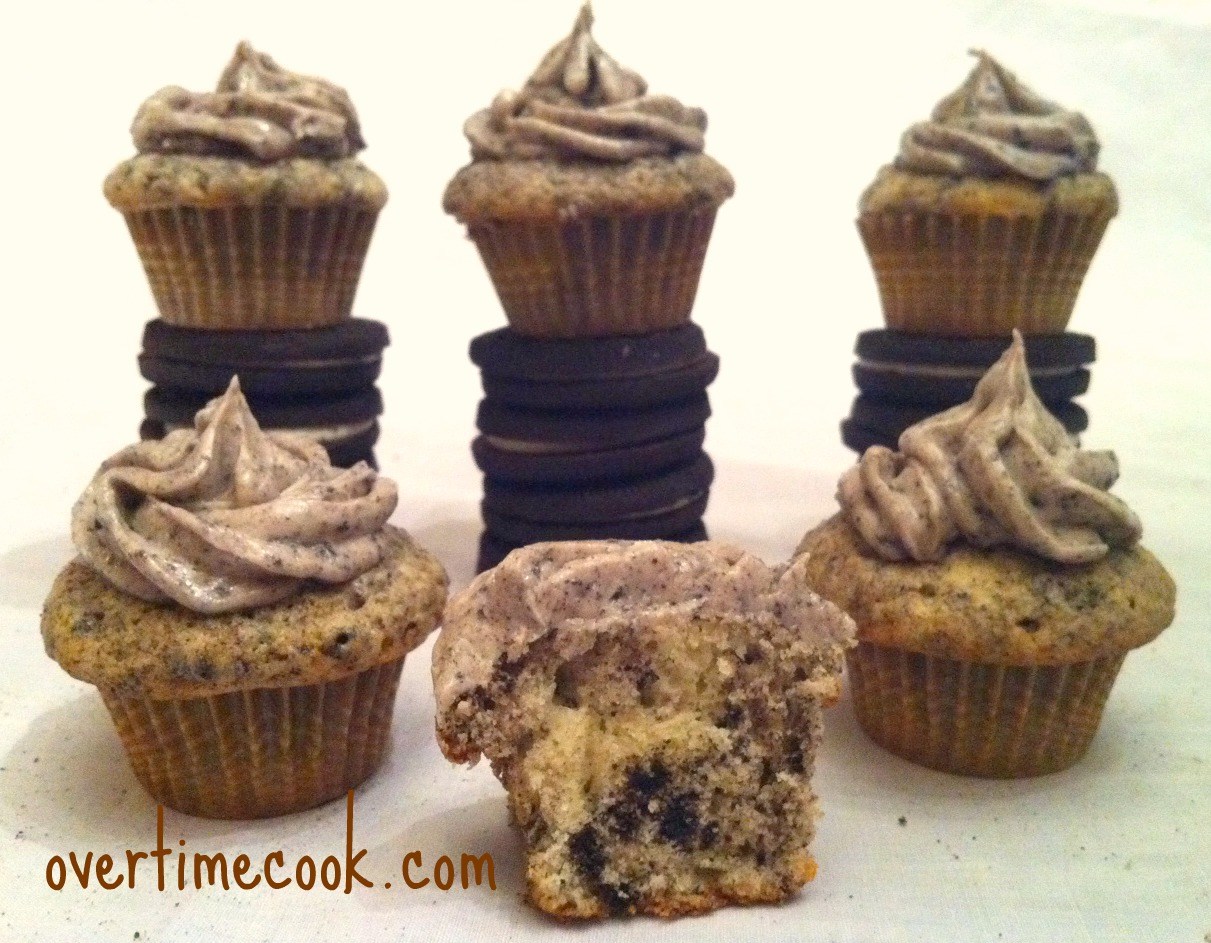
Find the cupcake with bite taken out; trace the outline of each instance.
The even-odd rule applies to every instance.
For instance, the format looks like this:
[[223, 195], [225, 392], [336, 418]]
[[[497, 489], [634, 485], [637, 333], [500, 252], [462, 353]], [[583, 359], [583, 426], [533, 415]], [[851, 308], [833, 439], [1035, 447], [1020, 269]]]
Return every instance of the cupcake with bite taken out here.
[[439, 562], [388, 521], [397, 503], [397, 486], [362, 463], [345, 470], [332, 467], [322, 446], [303, 437], [261, 431], [234, 380], [226, 393], [199, 412], [194, 427], [125, 448], [103, 463], [73, 509], [72, 536], [79, 554], [57, 577], [42, 610], [42, 634], [47, 651], [68, 673], [99, 688], [138, 779], [157, 801], [186, 813], [219, 818], [255, 818], [301, 810], [343, 795], [376, 770], [387, 749], [395, 695], [404, 659], [436, 626], [446, 595], [446, 576]]
[[1015, 328], [1026, 334], [1055, 334], [1065, 331], [1087, 269], [1119, 202], [1112, 179], [1096, 169], [1100, 143], [1085, 116], [1040, 97], [986, 52], [976, 50], [977, 63], [961, 87], [938, 103], [928, 121], [915, 124], [904, 133], [895, 161], [882, 169], [861, 197], [857, 224], [876, 276], [887, 326], [893, 330], [965, 337], [1005, 336]]
[[213, 92], [195, 93], [173, 85], [159, 90], [140, 106], [131, 129], [138, 155], [119, 164], [104, 181], [105, 196], [124, 216], [164, 321], [176, 326], [212, 329], [291, 329], [327, 326], [348, 318], [377, 216], [388, 196], [382, 180], [355, 157], [365, 146], [357, 113], [346, 90], [320, 78], [293, 73], [242, 41]]
[[644, 79], [609, 56], [591, 36], [592, 13], [586, 3], [569, 36], [552, 48], [520, 91], [506, 91], [467, 121], [464, 130], [471, 144], [472, 162], [457, 173], [445, 191], [444, 208], [465, 224], [483, 259], [511, 326], [520, 333], [544, 338], [641, 334], [675, 327], [688, 322], [716, 213], [735, 188], [729, 172], [703, 152], [706, 114], [666, 95], [650, 94]]
[[849, 679], [857, 720], [874, 741], [900, 756], [947, 772], [993, 777], [1031, 776], [1064, 769], [1082, 757], [1096, 733], [1107, 698], [1127, 652], [1154, 639], [1174, 619], [1175, 587], [1164, 567], [1139, 542], [1142, 527], [1136, 515], [1108, 490], [1119, 474], [1114, 453], [1081, 450], [1041, 402], [1030, 385], [1021, 336], [1015, 332], [1012, 346], [981, 380], [971, 401], [919, 422], [900, 435], [899, 452], [875, 445], [839, 481], [840, 513], [806, 534], [798, 549], [807, 585], [845, 609], [857, 623], [859, 645], [848, 654]]

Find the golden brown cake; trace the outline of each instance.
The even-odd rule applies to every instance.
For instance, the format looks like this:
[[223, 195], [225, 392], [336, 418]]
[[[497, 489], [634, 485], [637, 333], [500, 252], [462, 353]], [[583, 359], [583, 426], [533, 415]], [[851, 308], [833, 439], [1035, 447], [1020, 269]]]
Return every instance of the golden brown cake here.
[[703, 152], [706, 114], [665, 95], [648, 94], [645, 80], [604, 53], [591, 35], [592, 15], [586, 3], [569, 36], [550, 50], [521, 91], [501, 91], [490, 107], [473, 115], [464, 126], [474, 160], [457, 173], [446, 189], [443, 207], [465, 224], [483, 259], [511, 326], [520, 333], [542, 338], [639, 334], [675, 327], [689, 320], [717, 209], [735, 190], [727, 170]]
[[435, 628], [446, 596], [446, 575], [437, 560], [386, 521], [397, 503], [396, 486], [361, 463], [345, 471], [331, 467], [323, 447], [300, 437], [260, 431], [235, 384], [199, 414], [196, 427], [127, 448], [104, 462], [73, 512], [73, 540], [81, 554], [58, 575], [42, 611], [42, 632], [47, 652], [72, 676], [98, 686], [139, 780], [158, 801], [187, 813], [222, 818], [253, 818], [301, 810], [342, 795], [376, 770], [387, 749], [395, 693], [405, 656]]
[[149, 280], [161, 317], [170, 324], [209, 329], [287, 329], [326, 326], [348, 318], [376, 219], [388, 196], [382, 181], [354, 157], [365, 145], [356, 111], [346, 91], [324, 80], [289, 72], [242, 42], [212, 93], [194, 93], [170, 85], [143, 103], [131, 128], [138, 154], [118, 165], [105, 180], [105, 197], [123, 214]]
[[1118, 475], [1113, 453], [1081, 451], [1031, 390], [1020, 334], [1013, 346], [980, 382], [972, 401], [926, 420], [902, 434], [899, 453], [875, 446], [840, 480], [841, 513], [808, 532], [796, 552], [808, 585], [846, 610], [857, 623], [859, 644], [848, 656], [850, 686], [858, 720], [871, 738], [896, 754], [934, 768], [968, 775], [1015, 777], [1059, 771], [1080, 759], [1096, 732], [1108, 694], [1127, 652], [1154, 639], [1174, 618], [1175, 584], [1155, 557], [1139, 545], [1140, 523], [1133, 513], [1107, 490]]
[[593, 541], [533, 545], [515, 552], [450, 601], [433, 656], [438, 741], [451, 761], [472, 763], [485, 754], [507, 791], [511, 818], [526, 836], [526, 896], [537, 908], [561, 918], [587, 918], [640, 913], [669, 917], [708, 911], [724, 905], [786, 900], [816, 874], [809, 848], [818, 811], [811, 780], [823, 708], [837, 697], [843, 649], [852, 643], [852, 622], [834, 606], [807, 591], [798, 569], [773, 569], [737, 549], [711, 543]]
[[860, 199], [858, 226], [873, 267], [888, 328], [913, 332], [968, 337], [1005, 335], [1016, 328], [1027, 334], [1061, 333], [1068, 323], [1084, 276], [1109, 222], [1118, 210], [1117, 192], [1109, 177], [1095, 170], [1100, 145], [1085, 117], [1039, 97], [988, 54], [977, 50], [978, 63], [960, 88], [937, 104], [930, 119], [906, 130], [895, 163], [882, 169]]

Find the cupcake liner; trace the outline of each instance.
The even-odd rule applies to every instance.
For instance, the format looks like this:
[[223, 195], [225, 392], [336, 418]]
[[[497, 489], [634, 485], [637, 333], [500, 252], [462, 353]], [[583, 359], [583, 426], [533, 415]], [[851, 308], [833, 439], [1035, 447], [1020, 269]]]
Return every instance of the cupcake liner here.
[[223, 819], [246, 819], [273, 816], [303, 810], [337, 798], [364, 781], [380, 765], [388, 745], [393, 705], [403, 662], [402, 657], [336, 681], [278, 688], [259, 688], [199, 698], [164, 700], [125, 696], [112, 691], [101, 691], [137, 778], [158, 802], [187, 814]]
[[506, 221], [473, 224], [469, 228], [513, 330], [532, 337], [561, 338], [640, 334], [677, 327], [689, 321], [717, 209], [711, 208], [630, 216], [593, 216], [566, 222], [543, 224]]
[[958, 661], [862, 642], [846, 656], [853, 702], [859, 724], [875, 742], [896, 755], [931, 768], [964, 775], [1003, 778], [1027, 777], [1059, 771], [1075, 763], [1086, 751], [1099, 725], [1104, 705], [1125, 656], [1125, 651], [1077, 664], [1054, 666], [1011, 666]]
[[208, 329], [293, 329], [332, 325], [348, 318], [378, 213], [359, 206], [294, 207], [263, 205], [204, 209], [182, 206], [124, 213], [163, 321], [175, 326]]
[[891, 329], [917, 333], [971, 337], [1008, 335], [1014, 327], [1026, 334], [1058, 334], [1066, 330], [1081, 284], [1111, 216], [1049, 213], [1036, 218], [887, 211], [860, 215], [858, 226], [878, 282], [886, 324]]

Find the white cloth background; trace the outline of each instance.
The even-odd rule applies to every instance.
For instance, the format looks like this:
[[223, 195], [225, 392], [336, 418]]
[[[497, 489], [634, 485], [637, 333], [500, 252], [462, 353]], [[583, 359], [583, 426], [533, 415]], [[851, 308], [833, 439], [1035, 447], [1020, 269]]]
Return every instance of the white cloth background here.
[[[712, 533], [775, 560], [786, 557], [805, 528], [831, 513], [836, 476], [852, 461], [836, 430], [853, 394], [849, 373], [854, 333], [880, 323], [876, 291], [852, 222], [858, 195], [908, 126], [966, 75], [968, 46], [986, 46], [1040, 92], [1087, 113], [1103, 140], [1103, 166], [1119, 183], [1123, 207], [1094, 262], [1071, 326], [1098, 338], [1087, 445], [1117, 449], [1123, 472], [1117, 490], [1144, 518], [1146, 542], [1171, 569], [1179, 585], [1179, 619], [1160, 640], [1129, 657], [1089, 756], [1070, 772], [1027, 782], [970, 781], [914, 768], [868, 743], [844, 703], [830, 714], [816, 780], [826, 814], [815, 845], [821, 874], [792, 904], [674, 922], [624, 921], [589, 928], [590, 939], [1200, 943], [1211, 930], [1211, 754], [1209, 538], [1211, 217], [1211, 6], [1204, 2], [950, 2], [815, 4], [598, 1], [598, 38], [663, 92], [709, 110], [708, 149], [735, 173], [738, 195], [722, 209], [694, 314], [723, 361], [707, 443], [719, 470], [707, 519]], [[19, 941], [532, 940], [566, 933], [520, 903], [518, 848], [506, 825], [503, 794], [485, 766], [459, 770], [442, 761], [433, 739], [427, 645], [409, 661], [395, 713], [394, 749], [384, 769], [358, 792], [356, 840], [369, 848], [365, 871], [395, 888], [339, 893], [47, 889], [43, 873], [50, 855], [147, 848], [154, 839], [154, 807], [130, 774], [97, 695], [43, 656], [37, 612], [57, 569], [70, 558], [69, 508], [98, 461], [135, 437], [143, 388], [134, 360], [152, 301], [121, 221], [99, 193], [103, 175], [131, 151], [127, 128], [139, 101], [163, 84], [209, 88], [241, 36], [293, 68], [322, 74], [349, 87], [371, 144], [364, 156], [391, 187], [356, 304], [358, 314], [387, 321], [393, 336], [381, 384], [387, 407], [378, 455], [403, 494], [395, 519], [442, 557], [457, 588], [471, 576], [480, 483], [468, 452], [479, 381], [464, 352], [470, 337], [504, 322], [474, 250], [439, 206], [443, 185], [467, 156], [460, 123], [505, 85], [517, 85], [573, 21], [574, 0], [513, 3], [231, 2], [191, 5], [110, 0], [8, 8], [0, 58], [4, 96], [3, 342], [0, 346], [0, 623], [6, 647], [0, 675], [0, 939]], [[262, 824], [214, 823], [168, 813], [167, 836], [203, 853], [330, 853], [344, 840], [341, 803]], [[426, 855], [493, 852], [500, 890], [409, 891], [398, 882], [399, 859], [416, 848]]]

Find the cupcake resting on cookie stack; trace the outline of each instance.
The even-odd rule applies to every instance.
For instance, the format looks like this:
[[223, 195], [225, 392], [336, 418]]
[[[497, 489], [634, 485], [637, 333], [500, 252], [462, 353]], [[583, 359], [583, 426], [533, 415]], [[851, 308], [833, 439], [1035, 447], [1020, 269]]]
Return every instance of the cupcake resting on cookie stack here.
[[976, 50], [977, 63], [960, 88], [937, 104], [930, 119], [905, 131], [896, 160], [882, 169], [860, 199], [858, 227], [878, 284], [886, 328], [859, 334], [854, 378], [860, 393], [841, 429], [844, 443], [859, 452], [874, 444], [894, 447], [902, 431], [934, 412], [968, 400], [981, 376], [1003, 353], [1015, 328], [1024, 336], [1027, 365], [1038, 395], [1072, 435], [1088, 426], [1087, 412], [1072, 399], [1087, 390], [1095, 351], [1094, 338], [1066, 330], [1084, 275], [1119, 202], [1113, 181], [1095, 168], [1100, 145], [1086, 117], [1039, 97], [986, 52]]
[[191, 423], [195, 413], [238, 374], [251, 409], [265, 428], [295, 432], [322, 444], [337, 464], [372, 463], [382, 403], [375, 383], [388, 337], [383, 324], [351, 317], [353, 300], [377, 216], [387, 199], [386, 186], [355, 157], [365, 146], [355, 108], [345, 90], [325, 80], [288, 71], [242, 42], [211, 93], [196, 93], [170, 85], [143, 102], [131, 128], [138, 155], [119, 164], [105, 181], [105, 197], [123, 214], [152, 289], [160, 317], [146, 325], [139, 363], [142, 375], [156, 385], [146, 394], [142, 438], [157, 438]]
[[709, 407], [706, 391], [719, 365], [690, 316], [716, 212], [735, 189], [729, 172], [703, 152], [706, 115], [668, 96], [648, 93], [644, 79], [611, 58], [591, 36], [592, 13], [586, 4], [568, 37], [552, 48], [520, 91], [506, 91], [465, 123], [473, 161], [457, 173], [446, 189], [443, 207], [468, 228], [504, 309], [509, 326], [474, 339], [470, 356], [481, 371], [484, 389], [472, 454], [485, 477], [480, 569], [488, 568], [513, 548], [537, 541], [604, 537], [703, 540], [702, 519], [714, 470], [702, 447]]

